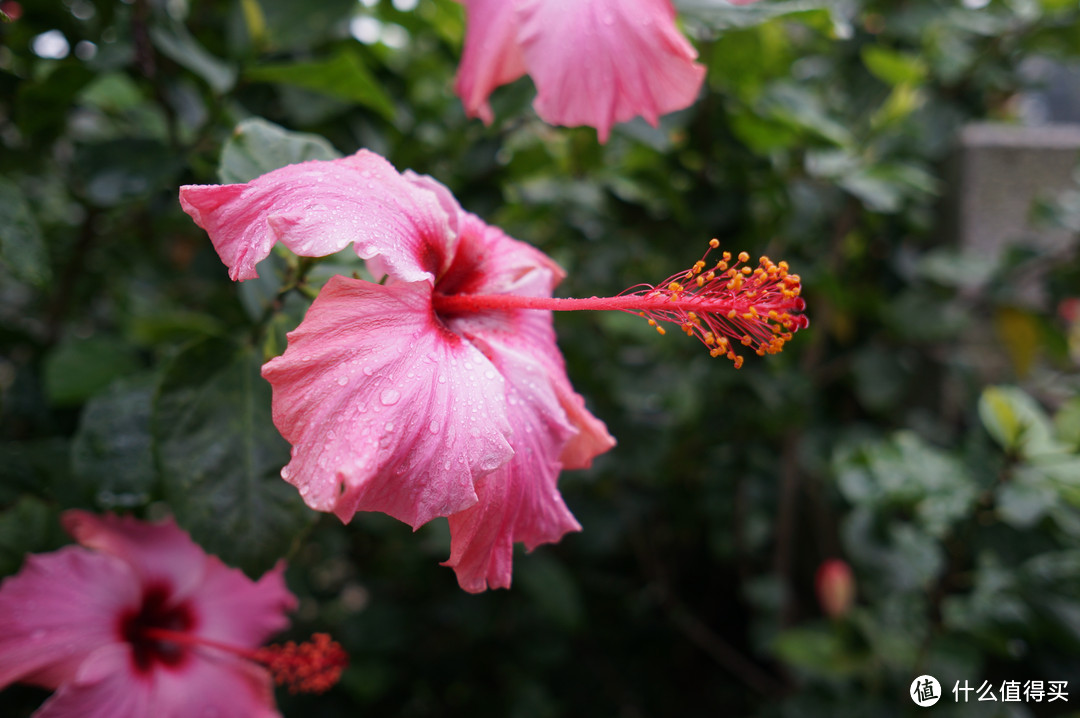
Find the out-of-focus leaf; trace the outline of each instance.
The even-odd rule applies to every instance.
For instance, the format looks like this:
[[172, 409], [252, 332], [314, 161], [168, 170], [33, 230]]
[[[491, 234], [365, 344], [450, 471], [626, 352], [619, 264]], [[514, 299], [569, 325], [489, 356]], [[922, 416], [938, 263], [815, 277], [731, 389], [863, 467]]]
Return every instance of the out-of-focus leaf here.
[[884, 82], [891, 85], [916, 85], [922, 82], [927, 74], [927, 68], [925, 62], [917, 56], [905, 53], [898, 52], [876, 45], [865, 45], [861, 52], [862, 61], [870, 72]]
[[21, 492], [45, 497], [53, 495], [57, 486], [62, 486], [69, 481], [70, 467], [70, 444], [66, 438], [47, 438], [23, 441], [13, 441], [0, 443], [0, 498], [4, 502], [16, 501]]
[[887, 126], [904, 121], [914, 112], [923, 106], [927, 98], [924, 92], [910, 84], [901, 84], [894, 87], [885, 101], [872, 116], [870, 123], [872, 128], [879, 132]]
[[178, 23], [174, 23], [167, 26], [155, 26], [150, 29], [150, 35], [154, 44], [163, 54], [202, 78], [216, 94], [222, 94], [229, 91], [235, 84], [237, 77], [237, 71], [235, 67], [209, 53], [188, 31], [184, 26]]
[[99, 334], [86, 339], [67, 339], [56, 347], [46, 358], [45, 369], [45, 389], [49, 400], [56, 405], [75, 405], [81, 403], [106, 387], [115, 380], [133, 373], [139, 369], [139, 362], [132, 349], [128, 344], [117, 337]]
[[322, 137], [315, 135], [288, 131], [261, 118], [253, 118], [240, 123], [224, 146], [218, 171], [222, 183], [244, 183], [268, 172], [286, 165], [311, 160], [326, 160], [338, 158], [342, 155]]
[[264, 43], [267, 32], [266, 19], [258, 0], [241, 0], [241, 7], [245, 23], [248, 33], [256, 47], [260, 46]]
[[183, 160], [162, 142], [150, 139], [117, 139], [99, 143], [79, 146], [76, 156], [76, 176], [86, 197], [91, 203], [103, 207], [111, 207], [158, 192], [175, 192], [176, 176], [183, 166]]
[[579, 590], [571, 577], [563, 566], [551, 557], [538, 553], [523, 559], [515, 564], [515, 585], [521, 585], [537, 604], [540, 609], [552, 622], [567, 630], [575, 630], [581, 626], [584, 616], [584, 608]]
[[155, 488], [156, 475], [152, 460], [150, 426], [151, 407], [155, 384], [154, 376], [144, 376], [116, 382], [105, 392], [94, 397], [84, 407], [72, 445], [71, 453], [73, 478], [78, 488], [97, 505], [104, 509], [127, 509], [148, 503]]
[[1006, 451], [1016, 451], [1027, 457], [1043, 454], [1060, 452], [1063, 447], [1054, 441], [1050, 421], [1040, 406], [1027, 394], [1013, 387], [996, 386], [985, 389], [978, 405], [980, 419], [988, 432]]
[[14, 505], [0, 513], [0, 577], [15, 573], [23, 563], [26, 553], [40, 553], [56, 549], [70, 542], [59, 522], [59, 510], [31, 496], [24, 496]]
[[38, 286], [44, 286], [51, 279], [51, 271], [41, 230], [25, 196], [18, 186], [7, 179], [0, 177], [0, 260], [16, 278]]
[[360, 103], [378, 112], [386, 119], [393, 120], [395, 107], [389, 97], [365, 67], [356, 52], [344, 48], [329, 59], [320, 61], [259, 65], [247, 71], [244, 76], [248, 81], [277, 83], [295, 86], [329, 95], [347, 101]]
[[1058, 411], [1054, 418], [1054, 425], [1057, 439], [1068, 445], [1075, 451], [1080, 451], [1080, 398], [1074, 397], [1065, 403]]
[[1040, 350], [1041, 344], [1041, 334], [1037, 319], [1028, 312], [1009, 307], [1004, 307], [997, 310], [994, 317], [994, 326], [997, 334], [1004, 345], [1017, 377], [1022, 379], [1027, 376]]
[[1000, 488], [996, 495], [996, 506], [999, 515], [1004, 522], [1020, 530], [1029, 529], [1045, 516], [1055, 506], [1059, 498], [1053, 487], [1039, 475], [1033, 472], [1022, 472]]
[[838, 632], [823, 628], [799, 628], [785, 631], [778, 636], [773, 647], [776, 655], [790, 665], [808, 674], [837, 678], [847, 676], [857, 671], [860, 665], [860, 658], [846, 651]]
[[696, 20], [714, 30], [723, 30], [749, 27], [762, 24], [779, 17], [801, 13], [828, 10], [835, 4], [828, 0], [790, 0], [742, 5], [735, 5], [723, 0], [676, 0], [675, 4], [681, 14], [686, 18]]
[[295, 489], [280, 478], [280, 469], [290, 460], [289, 448], [272, 423], [270, 407], [271, 387], [260, 376], [261, 358], [253, 351], [223, 340], [209, 340], [192, 345], [167, 366], [153, 410], [151, 425], [155, 455], [165, 497], [179, 522], [206, 550], [253, 575], [260, 575], [286, 554], [317, 514], [304, 505]]
[[308, 0], [304, 2], [293, 0], [258, 0], [265, 23], [267, 44], [273, 49], [293, 49], [308, 48], [323, 40], [341, 33], [350, 16], [356, 9], [356, 0]]

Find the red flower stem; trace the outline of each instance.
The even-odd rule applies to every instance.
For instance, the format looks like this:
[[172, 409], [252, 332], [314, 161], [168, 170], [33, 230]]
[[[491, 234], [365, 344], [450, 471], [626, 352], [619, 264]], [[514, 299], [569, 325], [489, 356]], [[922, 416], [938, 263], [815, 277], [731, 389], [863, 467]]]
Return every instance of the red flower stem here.
[[150, 627], [142, 630], [142, 635], [153, 639], [191, 646], [203, 646], [231, 653], [257, 662], [259, 655], [256, 650], [250, 650], [181, 632], [177, 632], [162, 628]]

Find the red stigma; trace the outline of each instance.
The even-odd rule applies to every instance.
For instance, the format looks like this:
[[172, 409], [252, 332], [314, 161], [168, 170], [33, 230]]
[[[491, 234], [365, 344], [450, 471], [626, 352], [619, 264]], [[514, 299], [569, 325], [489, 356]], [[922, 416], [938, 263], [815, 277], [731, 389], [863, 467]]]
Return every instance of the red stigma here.
[[286, 685], [291, 693], [323, 693], [337, 683], [348, 662], [347, 653], [326, 633], [316, 633], [310, 641], [298, 644], [292, 641], [262, 648], [255, 652], [255, 660], [267, 667], [278, 685]]
[[790, 274], [787, 262], [774, 263], [766, 256], [760, 257], [757, 268], [747, 265], [749, 255], [742, 251], [733, 262], [731, 253], [725, 251], [711, 268], [706, 261], [710, 252], [719, 246], [718, 239], [712, 239], [703, 257], [689, 269], [671, 276], [658, 285], [640, 285], [640, 289], [632, 288], [619, 296], [635, 296], [647, 301], [648, 307], [634, 312], [647, 318], [660, 334], [665, 334], [660, 322], [676, 323], [688, 336], [695, 336], [708, 347], [712, 357], [724, 356], [733, 362], [736, 368], [741, 367], [744, 358], [734, 351], [737, 344], [748, 347], [760, 356], [779, 353], [796, 332], [809, 326], [809, 319], [800, 313], [805, 309], [805, 301], [800, 297], [801, 281], [798, 275]]

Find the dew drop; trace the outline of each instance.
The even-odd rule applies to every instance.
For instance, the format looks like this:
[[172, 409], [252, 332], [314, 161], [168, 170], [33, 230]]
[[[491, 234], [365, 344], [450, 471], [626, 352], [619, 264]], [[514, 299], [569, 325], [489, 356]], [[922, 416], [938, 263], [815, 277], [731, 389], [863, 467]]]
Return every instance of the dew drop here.
[[291, 474], [291, 471], [288, 465], [281, 469], [280, 476], [281, 474], [282, 479], [288, 480]]
[[394, 428], [394, 423], [392, 422], [386, 422], [384, 426], [384, 431], [389, 432], [387, 433], [393, 432]]
[[436, 420], [432, 420], [428, 426], [429, 431], [433, 434], [437, 434], [440, 429], [440, 423]]
[[374, 372], [373, 368], [369, 366], [365, 366], [363, 369], [363, 373], [367, 376], [372, 376]]
[[337, 382], [338, 386], [344, 386], [347, 384], [348, 380], [346, 376], [343, 375], [338, 377]]
[[389, 388], [382, 391], [380, 395], [380, 401], [385, 406], [391, 406], [397, 403], [400, 398], [400, 392], [391, 388]]

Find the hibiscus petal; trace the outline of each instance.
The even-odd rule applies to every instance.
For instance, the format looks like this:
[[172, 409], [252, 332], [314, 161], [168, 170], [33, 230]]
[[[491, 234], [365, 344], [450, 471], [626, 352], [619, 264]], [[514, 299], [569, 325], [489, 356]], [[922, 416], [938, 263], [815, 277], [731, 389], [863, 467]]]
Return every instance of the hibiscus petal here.
[[694, 61], [698, 54], [675, 26], [675, 12], [669, 0], [517, 0], [520, 44], [530, 73], [539, 91], [533, 107], [548, 123], [571, 126], [584, 125], [596, 127], [601, 142], [605, 142], [613, 124], [640, 115], [655, 126], [660, 115], [687, 107], [695, 101], [705, 75], [705, 67]]
[[0, 689], [18, 679], [53, 688], [72, 678], [80, 665], [92, 652], [102, 646], [120, 642], [116, 619], [126, 612], [137, 609], [141, 596], [138, 578], [131, 568], [118, 558], [89, 551], [81, 547], [70, 546], [51, 553], [28, 556], [22, 570], [0, 583]]
[[209, 556], [203, 581], [189, 597], [199, 621], [192, 632], [203, 638], [242, 647], [257, 647], [272, 635], [286, 628], [289, 622], [284, 614], [297, 608], [297, 600], [287, 589], [284, 579], [285, 564], [281, 561], [255, 583], [239, 570], [228, 567], [215, 557]]
[[517, 43], [517, 28], [513, 0], [462, 0], [466, 11], [466, 35], [464, 48], [455, 83], [455, 91], [462, 100], [467, 116], [481, 118], [486, 125], [491, 123], [493, 116], [488, 100], [490, 93], [497, 87], [521, 77], [525, 72], [525, 62]]
[[131, 517], [122, 517], [109, 514], [100, 516], [79, 510], [68, 510], [62, 515], [61, 521], [66, 531], [82, 545], [116, 556], [129, 564], [139, 577], [142, 585], [153, 584], [165, 587], [174, 600], [183, 600], [204, 578], [209, 556], [170, 518], [158, 523], [147, 523]]
[[138, 680], [130, 668], [132, 661], [130, 645], [116, 644], [99, 648], [84, 661], [78, 672], [55, 693], [34, 713], [32, 718], [143, 718], [150, 715], [166, 717], [171, 716], [165, 706], [152, 705], [148, 682]]
[[[603, 424], [584, 409], [583, 402], [570, 386], [556, 342], [551, 312], [530, 310], [476, 312], [447, 318], [448, 328], [477, 346], [507, 380], [507, 414], [514, 432], [510, 440], [516, 453], [509, 463], [477, 482], [478, 505], [450, 516], [451, 556], [445, 564], [454, 568], [462, 588], [471, 592], [510, 586], [514, 542], [524, 542], [529, 550], [542, 543], [558, 541], [568, 531], [581, 530], [557, 490], [557, 479], [567, 447], [574, 445], [579, 466], [614, 443]], [[500, 292], [524, 296], [548, 296], [564, 273], [550, 258], [464, 212], [459, 219], [460, 238], [453, 264], [437, 288], [452, 293], [496, 294]], [[577, 442], [580, 428], [587, 429], [586, 441]], [[564, 404], [575, 410], [569, 418]], [[598, 440], [601, 432], [607, 443]]]
[[453, 250], [453, 236], [447, 215], [435, 197], [403, 178], [390, 163], [376, 154], [363, 150], [349, 157], [328, 161], [312, 161], [283, 167], [242, 185], [191, 185], [180, 188], [180, 204], [199, 226], [206, 230], [223, 262], [229, 267], [232, 280], [257, 278], [256, 264], [267, 256], [277, 240], [298, 255], [317, 257], [333, 254], [351, 244], [363, 259], [379, 256], [397, 279], [404, 281], [431, 280], [443, 270]]
[[511, 581], [513, 542], [522, 541], [530, 550], [541, 543], [558, 541], [564, 534], [581, 528], [565, 505], [555, 485], [561, 466], [558, 457], [574, 430], [566, 421], [557, 399], [545, 379], [543, 365], [527, 353], [521, 353], [504, 344], [486, 342], [484, 347], [507, 380], [508, 415], [515, 432], [511, 439], [516, 453], [509, 463], [477, 482], [478, 505], [450, 516], [451, 556], [444, 564], [454, 568], [460, 585], [466, 591], [479, 592], [489, 588], [509, 588]]
[[[587, 410], [583, 398], [574, 391], [567, 375], [563, 358], [557, 346], [550, 313], [529, 311], [525, 312], [483, 312], [455, 318], [449, 323], [453, 330], [465, 337], [497, 337], [543, 362], [545, 379], [549, 382], [562, 410], [577, 432], [567, 443], [559, 457], [564, 468], [588, 468], [593, 457], [612, 448], [616, 443], [604, 424]], [[546, 255], [531, 246], [507, 236], [498, 228], [487, 226], [474, 215], [461, 211], [459, 221], [461, 229], [459, 244], [452, 267], [437, 288], [449, 294], [506, 294], [549, 297], [554, 287], [565, 275], [564, 271]]]
[[293, 458], [281, 476], [298, 487], [309, 507], [334, 512], [345, 522], [358, 510], [384, 512], [416, 528], [432, 518], [459, 512], [477, 501], [473, 482], [507, 462], [514, 452], [505, 437], [509, 435], [503, 378], [478, 350], [444, 327], [431, 310], [431, 286], [426, 282], [380, 285], [334, 276], [323, 289], [297, 330], [290, 333], [288, 351], [264, 365], [263, 376], [274, 386], [273, 417], [280, 432], [293, 446]]
[[129, 646], [118, 645], [101, 648], [87, 659], [74, 680], [64, 685], [34, 714], [34, 718], [144, 718], [151, 715], [163, 718], [190, 718], [194, 716], [214, 716], [218, 718], [281, 718], [274, 706], [272, 685], [267, 671], [234, 656], [223, 656], [209, 649], [197, 660], [187, 662], [181, 670], [158, 670], [149, 675], [138, 676], [130, 670], [131, 659]]

